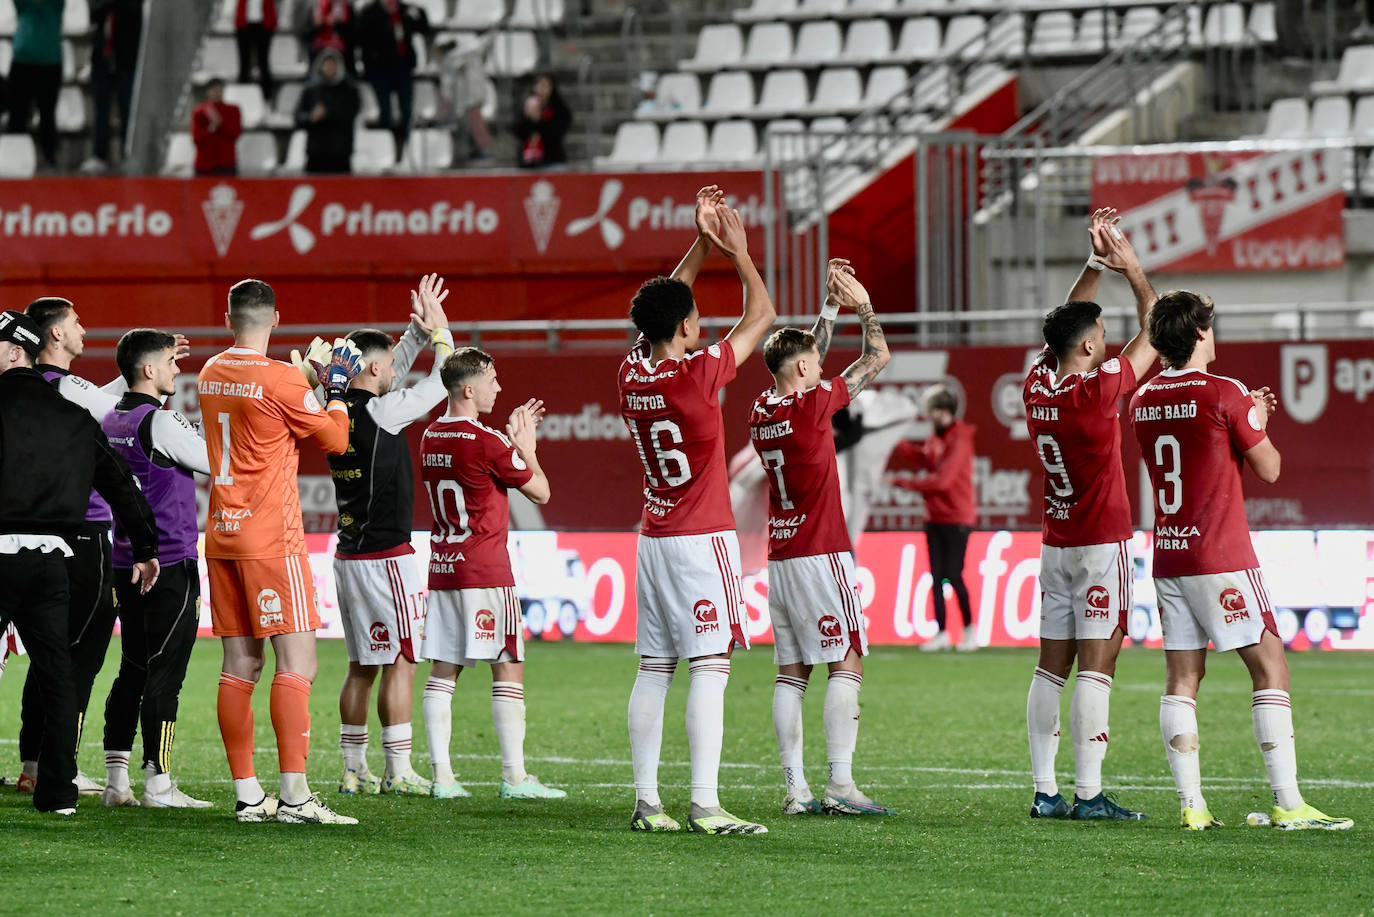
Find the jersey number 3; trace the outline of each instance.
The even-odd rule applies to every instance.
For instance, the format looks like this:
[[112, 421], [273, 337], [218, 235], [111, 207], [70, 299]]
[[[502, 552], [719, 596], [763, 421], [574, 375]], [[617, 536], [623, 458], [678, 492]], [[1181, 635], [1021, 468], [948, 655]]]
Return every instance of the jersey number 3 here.
[[[1172, 435], [1162, 435], [1155, 442], [1154, 457], [1156, 465], [1164, 472], [1161, 479], [1165, 486], [1159, 487], [1156, 493], [1159, 510], [1165, 514], [1173, 514], [1179, 511], [1183, 503], [1183, 484], [1181, 472], [1181, 454], [1179, 441]], [[1167, 460], [1169, 470], [1165, 470]]]

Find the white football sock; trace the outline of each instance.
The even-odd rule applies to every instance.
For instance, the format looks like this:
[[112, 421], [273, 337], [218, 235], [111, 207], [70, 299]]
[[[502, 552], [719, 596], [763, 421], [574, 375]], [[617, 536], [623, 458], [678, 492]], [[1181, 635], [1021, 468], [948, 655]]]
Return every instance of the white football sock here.
[[1191, 808], [1200, 811], [1207, 808], [1201, 789], [1198, 728], [1195, 699], [1177, 695], [1165, 695], [1161, 697], [1160, 726], [1168, 760], [1182, 808]]
[[257, 805], [265, 799], [265, 793], [256, 776], [246, 778], [237, 778], [233, 781], [235, 786], [236, 800], [251, 805]]
[[340, 723], [340, 745], [345, 767], [361, 774], [367, 772], [366, 753], [369, 740], [368, 735], [368, 728], [367, 724], [359, 725]]
[[677, 663], [675, 659], [646, 657], [641, 659], [628, 706], [628, 724], [631, 746], [636, 799], [653, 806], [661, 806], [658, 788], [658, 771], [660, 756], [665, 699], [673, 678]]
[[38, 766], [37, 761], [21, 760], [21, 773], [25, 776], [36, 779]]
[[803, 728], [802, 703], [807, 684], [807, 679], [779, 674], [776, 678], [772, 712], [775, 731], [786, 788], [790, 795], [811, 796], [803, 769]]
[[430, 758], [433, 769], [433, 778], [436, 783], [450, 784], [455, 781], [450, 758], [451, 718], [451, 702], [457, 681], [431, 677], [425, 683], [422, 706]]
[[857, 738], [860, 713], [859, 699], [862, 683], [862, 674], [837, 669], [829, 674], [823, 712], [829, 767], [829, 787], [842, 788], [853, 785], [852, 764]]
[[728, 658], [706, 658], [690, 661], [689, 666], [689, 684], [686, 708], [686, 724], [691, 766], [691, 802], [703, 808], [719, 807], [718, 776], [723, 739], [724, 693], [729, 680], [730, 662]]
[[1252, 719], [1255, 738], [1260, 747], [1273, 792], [1275, 805], [1290, 810], [1301, 806], [1304, 801], [1298, 789], [1296, 755], [1290, 696], [1288, 692], [1277, 689], [1264, 689], [1252, 693]]
[[304, 772], [281, 772], [280, 777], [280, 801], [285, 804], [294, 806], [302, 804], [310, 797], [311, 793]]
[[524, 762], [523, 749], [526, 727], [523, 685], [518, 682], [492, 681], [492, 714], [502, 758], [502, 781], [516, 786], [527, 779]]
[[131, 750], [122, 751], [105, 749], [105, 763], [107, 771], [107, 786], [115, 791], [126, 793], [130, 791], [129, 765]]
[[1052, 796], [1058, 794], [1055, 764], [1060, 738], [1060, 703], [1065, 680], [1038, 666], [1034, 671], [1028, 695], [1026, 714], [1034, 791]]
[[169, 773], [158, 773], [156, 767], [152, 765], [145, 765], [145, 793], [155, 796], [167, 793], [171, 790], [171, 778]]
[[413, 769], [411, 760], [412, 740], [412, 724], [407, 722], [402, 724], [384, 725], [382, 729], [382, 738], [384, 749], [386, 775], [395, 776], [410, 773]]
[[1108, 749], [1109, 731], [1109, 707], [1112, 677], [1100, 672], [1080, 670], [1075, 680], [1075, 688], [1071, 697], [1070, 718], [1075, 758], [1075, 795], [1082, 800], [1092, 799], [1101, 793], [1101, 770]]

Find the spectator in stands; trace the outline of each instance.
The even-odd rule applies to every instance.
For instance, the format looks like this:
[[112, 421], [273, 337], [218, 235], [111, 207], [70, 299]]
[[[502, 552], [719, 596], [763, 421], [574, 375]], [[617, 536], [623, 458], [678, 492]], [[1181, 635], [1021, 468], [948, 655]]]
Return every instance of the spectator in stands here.
[[217, 78], [208, 83], [205, 101], [193, 110], [191, 132], [196, 148], [195, 175], [237, 175], [236, 142], [242, 131], [240, 110], [238, 106], [223, 101], [224, 81]]
[[436, 44], [436, 51], [442, 53], [439, 68], [439, 92], [442, 117], [454, 130], [456, 150], [465, 138], [471, 148], [469, 158], [477, 160], [490, 160], [493, 143], [491, 134], [481, 111], [486, 99], [487, 79], [483, 62], [491, 40], [450, 34], [442, 37]]
[[91, 87], [93, 102], [93, 155], [82, 166], [82, 172], [97, 173], [106, 171], [109, 166], [110, 124], [112, 102], [117, 98], [120, 111], [120, 150], [124, 148], [128, 136], [133, 90], [143, 26], [143, 0], [90, 0], [90, 16], [92, 24]]
[[28, 133], [35, 106], [39, 116], [38, 147], [43, 165], [52, 169], [56, 164], [57, 136], [55, 112], [62, 79], [63, 49], [61, 35], [64, 0], [15, 0], [17, 16], [9, 78], [11, 96], [7, 128], [8, 133]]
[[238, 83], [251, 83], [252, 65], [255, 60], [263, 95], [270, 103], [275, 85], [272, 76], [269, 58], [272, 36], [278, 25], [277, 0], [237, 0], [235, 16], [235, 29], [239, 64]]
[[[417, 62], [415, 39], [418, 35], [427, 41], [430, 34], [430, 25], [425, 11], [418, 6], [398, 0], [375, 0], [359, 13], [356, 34], [366, 77], [373, 88], [379, 105], [381, 127], [392, 131], [395, 138], [397, 162], [402, 159], [411, 128], [413, 117], [414, 72]], [[399, 119], [392, 119], [392, 94], [398, 99]]]
[[327, 48], [317, 57], [311, 78], [303, 90], [295, 115], [297, 125], [307, 131], [306, 168], [307, 173], [349, 173], [354, 143], [355, 122], [361, 105], [357, 88], [346, 72], [341, 52], [333, 48]]
[[331, 49], [339, 52], [346, 74], [350, 77], [356, 77], [355, 49], [356, 45], [356, 34], [354, 9], [350, 0], [300, 0], [297, 4], [296, 30], [313, 70], [319, 56], [323, 51]]
[[536, 76], [530, 95], [524, 101], [515, 123], [515, 134], [521, 142], [518, 165], [522, 167], [537, 168], [565, 164], [567, 159], [563, 140], [571, 125], [572, 115], [549, 73]]

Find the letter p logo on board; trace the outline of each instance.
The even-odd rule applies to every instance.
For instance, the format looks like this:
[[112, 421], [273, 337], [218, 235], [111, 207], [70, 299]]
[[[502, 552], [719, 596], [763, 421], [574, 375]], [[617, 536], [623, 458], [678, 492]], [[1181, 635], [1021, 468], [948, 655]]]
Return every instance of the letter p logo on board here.
[[1322, 415], [1327, 403], [1329, 391], [1328, 355], [1326, 344], [1292, 344], [1281, 347], [1281, 376], [1282, 402], [1288, 414], [1300, 423], [1313, 423]]

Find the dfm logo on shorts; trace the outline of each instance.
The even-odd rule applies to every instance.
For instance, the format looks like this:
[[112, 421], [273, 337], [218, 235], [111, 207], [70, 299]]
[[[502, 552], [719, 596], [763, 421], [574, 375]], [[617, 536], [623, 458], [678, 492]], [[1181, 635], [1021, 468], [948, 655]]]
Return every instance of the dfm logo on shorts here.
[[693, 608], [693, 615], [697, 622], [695, 629], [696, 634], [700, 635], [708, 633], [714, 633], [719, 631], [718, 614], [715, 606], [711, 601], [704, 599], [698, 601]]
[[257, 603], [260, 611], [259, 618], [260, 627], [270, 627], [284, 624], [284, 619], [281, 600], [279, 595], [274, 589], [266, 588], [258, 592]]
[[389, 648], [390, 642], [389, 630], [385, 623], [378, 621], [372, 623], [369, 628], [370, 647], [370, 651], [377, 652], [385, 650]]
[[1105, 619], [1109, 617], [1110, 595], [1107, 589], [1100, 585], [1093, 585], [1086, 593], [1087, 608], [1085, 614], [1085, 619]]
[[495, 616], [492, 610], [486, 609], [481, 609], [474, 615], [474, 621], [477, 632], [476, 639], [481, 640], [495, 640]]
[[1224, 622], [1228, 625], [1250, 619], [1250, 614], [1246, 607], [1244, 596], [1239, 590], [1233, 587], [1229, 587], [1220, 592], [1219, 601], [1224, 613]]
[[820, 645], [822, 649], [844, 645], [843, 630], [838, 619], [831, 615], [825, 615], [818, 620], [818, 629], [821, 636]]

